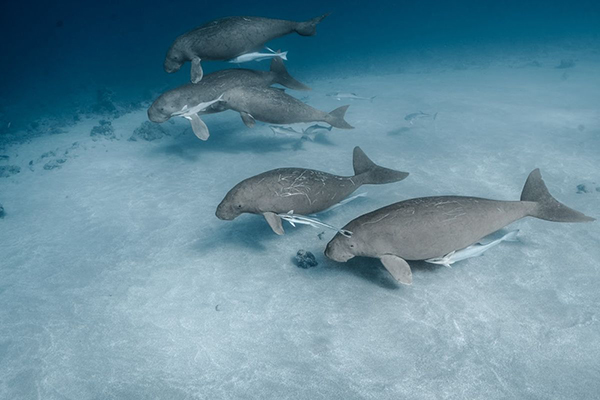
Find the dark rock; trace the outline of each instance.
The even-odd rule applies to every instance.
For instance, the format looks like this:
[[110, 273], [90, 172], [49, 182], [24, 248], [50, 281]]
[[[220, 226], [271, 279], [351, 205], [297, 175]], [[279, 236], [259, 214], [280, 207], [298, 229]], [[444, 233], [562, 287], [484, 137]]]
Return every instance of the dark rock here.
[[555, 67], [558, 69], [563, 69], [572, 68], [575, 66], [575, 62], [573, 60], [569, 59], [562, 59], [559, 65]]
[[65, 131], [65, 127], [69, 125], [63, 120], [61, 120], [50, 118], [41, 118], [36, 121], [31, 122], [27, 127], [27, 131], [34, 136], [38, 136], [48, 134], [52, 135], [64, 133]]
[[311, 252], [303, 250], [299, 250], [297, 253], [295, 258], [297, 266], [301, 268], [305, 269], [317, 266], [319, 264], [318, 263], [315, 257]]
[[69, 156], [72, 151], [79, 148], [80, 146], [79, 142], [73, 142], [70, 148], [67, 148], [64, 153], [64, 156]]
[[8, 161], [10, 157], [7, 155], [0, 155], [0, 161]]
[[581, 184], [577, 185], [577, 194], [581, 194], [588, 193], [588, 191], [585, 185], [584, 184]]
[[55, 159], [46, 163], [43, 168], [46, 170], [50, 170], [54, 169], [59, 168], [66, 162], [66, 159]]
[[20, 172], [20, 167], [13, 165], [9, 165], [7, 166], [0, 166], [0, 177], [9, 177]]
[[117, 138], [116, 137], [111, 122], [106, 120], [100, 120], [98, 125], [93, 127], [90, 134], [94, 141], [99, 140], [102, 138], [113, 140]]
[[600, 187], [596, 187], [596, 191], [599, 192], [600, 192]]
[[132, 135], [128, 140], [133, 141], [141, 140], [152, 141], [157, 139], [161, 139], [163, 136], [168, 135], [167, 131], [158, 124], [147, 121], [144, 121], [139, 127], [135, 129]]
[[56, 155], [57, 154], [53, 151], [49, 151], [44, 153], [40, 156], [40, 159], [42, 159], [50, 157], [55, 157]]
[[4, 218], [5, 214], [5, 212], [3, 207], [0, 203], [0, 218]]

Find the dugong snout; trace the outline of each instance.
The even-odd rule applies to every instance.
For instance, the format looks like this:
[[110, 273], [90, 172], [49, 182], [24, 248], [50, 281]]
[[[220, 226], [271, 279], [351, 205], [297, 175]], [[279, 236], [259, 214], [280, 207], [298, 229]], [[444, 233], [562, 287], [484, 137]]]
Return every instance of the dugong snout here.
[[352, 240], [338, 233], [328, 244], [325, 250], [324, 254], [330, 259], [334, 261], [341, 262], [345, 262], [349, 260], [355, 256], [350, 250], [356, 245], [350, 242]]
[[172, 73], [178, 71], [187, 60], [183, 53], [177, 49], [175, 42], [168, 51], [164, 61], [164, 70], [168, 73]]
[[171, 58], [167, 56], [165, 59], [164, 64], [164, 70], [168, 73], [173, 73], [178, 71], [181, 67], [183, 63], [182, 63], [175, 59]]
[[167, 115], [163, 112], [161, 112], [160, 107], [158, 107], [153, 104], [148, 110], [147, 112], [148, 116], [148, 119], [153, 122], [158, 123], [166, 122], [170, 117], [171, 116]]
[[234, 206], [224, 200], [218, 206], [215, 214], [219, 219], [223, 220], [227, 220], [229, 221], [234, 219], [242, 213]]

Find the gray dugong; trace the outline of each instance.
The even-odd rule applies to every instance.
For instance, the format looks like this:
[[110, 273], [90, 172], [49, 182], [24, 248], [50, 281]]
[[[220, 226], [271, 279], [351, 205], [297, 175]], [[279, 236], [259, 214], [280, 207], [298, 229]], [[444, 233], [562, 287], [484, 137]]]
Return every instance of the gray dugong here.
[[224, 93], [223, 102], [227, 108], [239, 112], [245, 125], [252, 128], [257, 120], [272, 124], [288, 124], [319, 121], [328, 123], [334, 127], [342, 129], [354, 129], [344, 118], [348, 105], [340, 107], [328, 113], [316, 109], [304, 103], [285, 93], [283, 89], [273, 88], [245, 87], [237, 87]]
[[344, 229], [353, 232], [350, 238], [337, 233], [327, 246], [324, 254], [333, 261], [344, 262], [356, 256], [379, 258], [385, 267], [395, 279], [404, 284], [412, 284], [412, 274], [409, 264], [404, 260], [423, 260], [445, 256], [450, 252], [468, 247], [488, 235], [519, 219], [529, 216], [555, 222], [587, 222], [595, 219], [567, 207], [553, 198], [542, 179], [539, 169], [535, 169], [528, 177], [522, 192], [520, 201], [500, 201], [471, 197], [449, 196], [417, 198], [395, 203], [359, 217], [347, 224]]
[[274, 232], [280, 235], [284, 234], [281, 219], [276, 214], [285, 213], [293, 210], [295, 214], [309, 215], [325, 210], [341, 201], [364, 184], [383, 184], [400, 181], [407, 177], [408, 173], [381, 167], [372, 162], [359, 147], [355, 147], [353, 154], [353, 166], [355, 175], [347, 177], [334, 175], [315, 170], [300, 168], [282, 168], [271, 170], [247, 179], [239, 183], [229, 191], [217, 208], [216, 215], [221, 220], [232, 220], [243, 213], [262, 214]]
[[257, 17], [228, 17], [209, 22], [176, 38], [168, 50], [164, 63], [165, 72], [172, 73], [178, 71], [186, 61], [192, 61], [191, 76], [191, 82], [196, 83], [202, 79], [203, 71], [201, 65], [201, 60], [229, 60], [241, 55], [261, 48], [270, 40], [295, 32], [303, 36], [312, 36], [316, 34], [316, 25], [329, 14], [326, 14], [304, 22], [298, 22]]
[[[274, 58], [271, 63], [270, 71], [261, 71], [246, 69], [229, 69], [207, 74], [202, 81], [196, 84], [187, 84], [168, 91], [160, 95], [148, 109], [148, 117], [150, 121], [158, 123], [165, 122], [174, 116], [179, 116], [184, 108], [192, 109], [200, 104], [212, 102], [226, 91], [232, 88], [245, 86], [260, 87], [268, 87], [274, 84], [280, 84], [294, 90], [310, 90], [310, 88], [296, 80], [289, 74], [281, 58]], [[206, 109], [189, 116], [194, 132], [199, 139], [206, 140], [209, 136], [209, 131], [198, 115], [208, 114], [227, 110], [217, 102]]]

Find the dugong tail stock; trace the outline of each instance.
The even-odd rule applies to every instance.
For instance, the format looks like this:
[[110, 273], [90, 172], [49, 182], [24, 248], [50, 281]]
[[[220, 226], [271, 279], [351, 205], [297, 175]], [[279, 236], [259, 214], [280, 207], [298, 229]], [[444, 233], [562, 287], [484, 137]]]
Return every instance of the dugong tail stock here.
[[270, 71], [274, 73], [276, 77], [276, 83], [281, 84], [281, 85], [294, 90], [299, 90], [306, 91], [311, 90], [311, 88], [303, 84], [292, 77], [288, 72], [284, 64], [282, 59], [279, 57], [277, 57], [272, 59], [270, 67]]
[[334, 127], [341, 129], [354, 129], [354, 127], [349, 124], [344, 118], [349, 105], [345, 105], [334, 110], [329, 113], [325, 121]]
[[299, 22], [295, 30], [299, 35], [304, 36], [312, 36], [316, 35], [316, 27], [323, 19], [327, 17], [331, 13], [327, 13], [320, 16], [314, 18], [310, 20], [302, 22]]
[[362, 179], [361, 184], [385, 184], [400, 181], [406, 178], [410, 173], [390, 169], [377, 165], [363, 152], [361, 148], [357, 146], [354, 148], [353, 155], [353, 166], [356, 177], [360, 177]]
[[520, 200], [537, 203], [537, 205], [529, 216], [549, 221], [560, 222], [586, 222], [595, 221], [595, 219], [587, 216], [580, 212], [572, 209], [557, 201], [549, 192], [543, 180], [539, 169], [535, 169], [529, 175], [522, 192]]

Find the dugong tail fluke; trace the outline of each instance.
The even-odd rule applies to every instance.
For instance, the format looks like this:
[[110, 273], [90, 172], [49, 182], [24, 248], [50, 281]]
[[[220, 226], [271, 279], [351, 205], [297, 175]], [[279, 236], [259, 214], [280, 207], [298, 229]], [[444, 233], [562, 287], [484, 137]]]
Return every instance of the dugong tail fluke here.
[[539, 169], [535, 169], [530, 174], [524, 186], [521, 196], [521, 201], [528, 201], [537, 203], [537, 205], [529, 215], [533, 217], [545, 220], [559, 222], [588, 222], [596, 220], [587, 216], [580, 212], [570, 208], [557, 201], [549, 192], [543, 180]]
[[334, 110], [329, 113], [326, 122], [334, 127], [342, 129], [353, 129], [355, 128], [345, 121], [344, 117], [349, 105], [345, 105]]
[[295, 30], [299, 35], [304, 36], [314, 36], [316, 33], [316, 28], [317, 24], [321, 22], [325, 18], [330, 14], [327, 13], [320, 16], [304, 22], [299, 22]]
[[272, 59], [270, 67], [270, 71], [276, 74], [276, 83], [281, 84], [281, 85], [294, 90], [301, 90], [306, 91], [311, 90], [311, 88], [303, 84], [292, 77], [288, 72], [284, 64], [282, 59], [279, 57], [277, 57]]
[[400, 181], [406, 178], [410, 174], [406, 172], [398, 171], [379, 166], [369, 159], [367, 155], [363, 152], [361, 148], [358, 146], [354, 148], [353, 155], [353, 167], [356, 176], [360, 176], [362, 179], [362, 184], [385, 184]]

